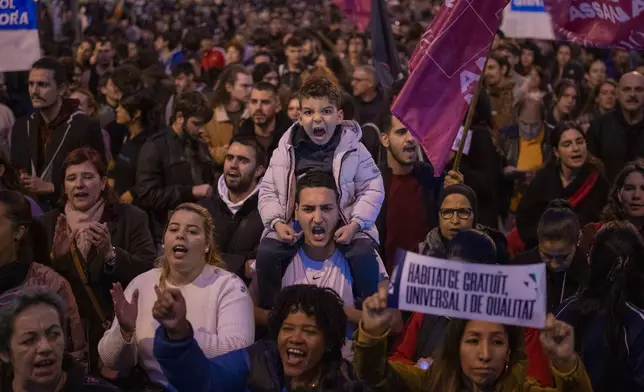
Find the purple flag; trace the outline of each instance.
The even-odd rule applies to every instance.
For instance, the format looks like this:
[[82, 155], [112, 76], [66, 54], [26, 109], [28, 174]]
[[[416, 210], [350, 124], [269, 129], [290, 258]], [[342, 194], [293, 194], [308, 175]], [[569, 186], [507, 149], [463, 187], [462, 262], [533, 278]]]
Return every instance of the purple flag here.
[[411, 73], [408, 80], [393, 105], [392, 111], [418, 139], [435, 169], [437, 175], [441, 174], [447, 162], [452, 145], [462, 123], [474, 90], [482, 73], [486, 58], [501, 20], [501, 14], [509, 0], [448, 0], [441, 8], [427, 31], [422, 38], [409, 63]]
[[343, 11], [345, 17], [358, 27], [361, 31], [365, 31], [369, 23], [371, 4], [370, 0], [334, 0], [334, 2], [339, 9]]

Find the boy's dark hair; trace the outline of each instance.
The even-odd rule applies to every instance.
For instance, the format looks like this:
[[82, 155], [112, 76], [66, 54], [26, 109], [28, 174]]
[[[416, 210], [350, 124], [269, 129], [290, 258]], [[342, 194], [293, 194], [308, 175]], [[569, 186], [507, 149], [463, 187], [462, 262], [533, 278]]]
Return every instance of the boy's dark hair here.
[[140, 71], [135, 67], [131, 65], [121, 65], [114, 70], [110, 79], [115, 86], [125, 95], [133, 94], [135, 92], [141, 89], [142, 85], [142, 79]]
[[277, 98], [279, 94], [277, 88], [272, 84], [267, 82], [261, 81], [260, 81], [253, 86], [252, 90], [254, 90], [270, 92]]
[[181, 113], [186, 120], [192, 117], [198, 118], [206, 123], [212, 120], [213, 112], [204, 95], [201, 92], [195, 91], [184, 94], [176, 99], [173, 109], [170, 123], [175, 123], [177, 114]]
[[275, 308], [270, 312], [269, 325], [270, 338], [275, 342], [284, 321], [291, 313], [302, 312], [316, 319], [317, 327], [323, 332], [326, 348], [323, 358], [324, 362], [341, 360], [342, 356], [341, 351], [346, 339], [347, 316], [344, 312], [343, 301], [333, 290], [310, 285], [294, 285], [282, 289], [277, 298]]
[[325, 188], [333, 190], [336, 194], [337, 197], [338, 191], [336, 184], [335, 179], [332, 173], [327, 171], [317, 170], [313, 170], [299, 179], [296, 185], [296, 203], [299, 203], [299, 199], [301, 191], [305, 189], [312, 188]]
[[287, 40], [284, 46], [284, 49], [288, 49], [290, 47], [299, 47], [303, 46], [303, 42], [299, 37], [295, 36], [293, 36]]
[[55, 58], [46, 56], [41, 58], [34, 63], [31, 68], [33, 70], [35, 69], [52, 71], [54, 75], [54, 80], [58, 86], [69, 83], [69, 81], [67, 78], [67, 72], [65, 66], [59, 61]]
[[187, 76], [193, 75], [194, 77], [196, 74], [195, 69], [193, 65], [189, 62], [185, 61], [180, 63], [173, 67], [172, 72], [172, 76], [175, 78], [183, 74]]
[[256, 158], [256, 162], [257, 166], [262, 166], [267, 169], [267, 154], [266, 150], [257, 140], [254, 136], [245, 136], [241, 135], [239, 136], [234, 136], [230, 141], [229, 145], [232, 145], [234, 143], [238, 143], [251, 148], [255, 149]]
[[305, 99], [311, 99], [309, 98], [318, 99], [327, 98], [331, 104], [333, 104], [338, 110], [342, 104], [342, 91], [329, 79], [323, 76], [315, 76], [307, 79], [299, 91], [299, 99], [301, 103]]
[[550, 203], [548, 208], [542, 215], [539, 221], [537, 229], [537, 236], [539, 241], [564, 241], [570, 244], [577, 244], [580, 234], [580, 223], [575, 213], [570, 208], [568, 203], [564, 200], [555, 200]]

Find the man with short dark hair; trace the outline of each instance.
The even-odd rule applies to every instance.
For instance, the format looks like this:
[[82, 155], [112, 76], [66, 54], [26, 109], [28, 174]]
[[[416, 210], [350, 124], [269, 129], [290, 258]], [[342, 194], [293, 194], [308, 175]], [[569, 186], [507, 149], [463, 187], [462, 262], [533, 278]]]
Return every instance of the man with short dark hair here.
[[353, 73], [351, 84], [353, 91], [353, 95], [356, 100], [358, 117], [357, 121], [362, 125], [369, 123], [375, 123], [384, 110], [386, 110], [386, 100], [380, 87], [374, 66], [365, 65], [357, 67]]
[[254, 137], [257, 141], [267, 152], [269, 161], [283, 134], [292, 126], [292, 121], [288, 116], [281, 108], [277, 89], [271, 83], [265, 82], [259, 82], [252, 88], [248, 106], [248, 110], [251, 117], [243, 121], [237, 134]]
[[167, 74], [171, 74], [173, 67], [184, 61], [185, 57], [179, 45], [180, 43], [180, 39], [176, 32], [167, 31], [158, 35], [154, 43], [155, 48], [159, 54], [159, 59], [163, 66]]
[[199, 91], [208, 97], [211, 91], [208, 91], [206, 84], [198, 81], [197, 78], [198, 77], [193, 64], [189, 62], [185, 61], [175, 65], [172, 71], [172, 77], [174, 78], [175, 94], [171, 95], [165, 106], [165, 114], [164, 118], [165, 124], [170, 125], [170, 118], [172, 115], [172, 109], [177, 98], [183, 94], [194, 91]]
[[205, 144], [201, 139], [204, 126], [212, 117], [212, 111], [204, 96], [198, 92], [192, 92], [182, 95], [176, 102], [171, 120], [172, 124], [170, 128], [151, 137], [146, 141], [140, 152], [137, 167], [136, 184], [137, 192], [135, 203], [151, 214], [153, 238], [160, 244], [168, 212], [184, 202], [194, 202], [211, 196], [215, 175], [212, 162]]
[[80, 112], [78, 108], [78, 101], [65, 98], [68, 87], [68, 83], [64, 66], [56, 58], [44, 57], [34, 63], [29, 74], [29, 93], [35, 112], [16, 121], [11, 134], [11, 161], [15, 168], [20, 171], [21, 183], [28, 191], [38, 196], [45, 209], [53, 207], [62, 191], [64, 175], [62, 171], [63, 164], [69, 152], [79, 147], [89, 147], [95, 149], [105, 161], [105, 148], [102, 133], [98, 123]]
[[225, 158], [223, 174], [219, 177], [216, 188], [210, 198], [202, 200], [200, 204], [207, 208], [215, 223], [215, 241], [220, 251], [228, 270], [235, 273], [247, 282], [251, 279], [258, 245], [264, 228], [258, 209], [258, 184], [267, 166], [267, 159], [265, 149], [251, 136], [237, 136], [232, 139]]
[[284, 52], [286, 59], [285, 63], [279, 66], [279, 74], [282, 84], [288, 87], [293, 91], [299, 90], [300, 84], [301, 73], [304, 71], [304, 67], [302, 63], [302, 49], [303, 43], [298, 37], [293, 37], [288, 39], [284, 46]]

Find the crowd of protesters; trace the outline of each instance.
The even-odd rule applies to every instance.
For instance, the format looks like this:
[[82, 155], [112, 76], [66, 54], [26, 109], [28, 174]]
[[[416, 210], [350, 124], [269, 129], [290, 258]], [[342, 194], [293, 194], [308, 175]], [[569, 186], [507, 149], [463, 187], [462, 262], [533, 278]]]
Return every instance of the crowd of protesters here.
[[[405, 66], [390, 89], [380, 81], [370, 58], [371, 37], [356, 30], [332, 2], [172, 1], [83, 2], [79, 18], [82, 41], [73, 42], [74, 24], [65, 2], [39, 3], [42, 56], [27, 72], [3, 74], [0, 105], [0, 391], [147, 391], [151, 392], [318, 391], [644, 391], [644, 65], [641, 52], [582, 48], [571, 43], [512, 39], [497, 31], [473, 117], [470, 142], [457, 169], [437, 173], [413, 135], [389, 110], [405, 83]], [[445, 259], [496, 265], [546, 264], [548, 317], [543, 330], [387, 309], [388, 281], [400, 249]], [[388, 2], [399, 61], [405, 65], [440, 4], [431, 1], [405, 0]]]

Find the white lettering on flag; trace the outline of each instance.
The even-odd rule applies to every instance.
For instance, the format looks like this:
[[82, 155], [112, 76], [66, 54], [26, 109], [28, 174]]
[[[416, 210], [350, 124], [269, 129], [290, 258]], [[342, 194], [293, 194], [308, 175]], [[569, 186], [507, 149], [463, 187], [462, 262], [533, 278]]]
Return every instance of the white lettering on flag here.
[[30, 69], [31, 65], [40, 57], [40, 49], [37, 25], [37, 2], [34, 0], [0, 0], [0, 46], [6, 53], [12, 53], [12, 56], [3, 56], [0, 60], [0, 72], [17, 71]]
[[401, 257], [390, 282], [388, 303], [390, 307], [410, 311], [449, 317], [494, 322], [525, 327], [541, 328], [545, 327], [546, 309], [546, 275], [545, 264], [519, 265], [485, 265], [438, 259], [407, 252], [400, 252]]

